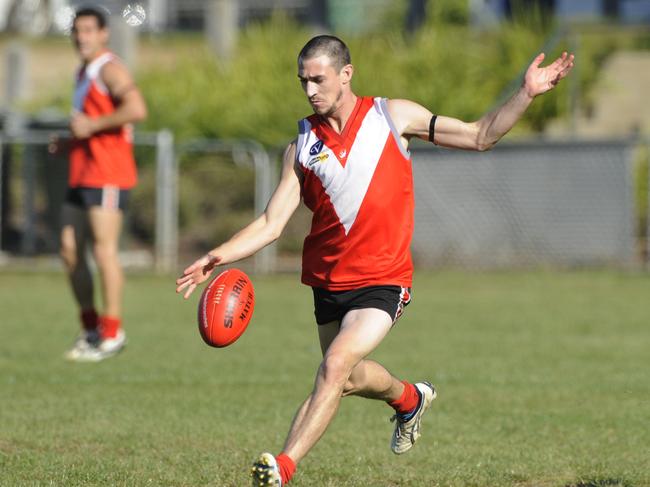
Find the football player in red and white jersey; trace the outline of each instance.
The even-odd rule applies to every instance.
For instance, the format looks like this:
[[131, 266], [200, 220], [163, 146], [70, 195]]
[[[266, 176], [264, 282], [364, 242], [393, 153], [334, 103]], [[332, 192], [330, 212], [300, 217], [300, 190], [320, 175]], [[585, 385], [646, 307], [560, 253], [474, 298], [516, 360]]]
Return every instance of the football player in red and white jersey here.
[[304, 243], [302, 282], [313, 288], [316, 318], [323, 357], [313, 391], [298, 410], [280, 455], [264, 453], [253, 463], [253, 485], [285, 486], [295, 472], [296, 466], [325, 432], [343, 396], [354, 395], [385, 401], [395, 410], [396, 425], [390, 445], [394, 453], [401, 454], [409, 450], [420, 435], [420, 419], [437, 394], [431, 383], [400, 381], [377, 362], [366, 359], [388, 333], [411, 298], [412, 263], [409, 249], [413, 227], [413, 187], [408, 143], [417, 137], [445, 147], [479, 151], [490, 150], [514, 125], [536, 96], [550, 90], [572, 70], [574, 56], [566, 53], [544, 68], [544, 54], [537, 56], [526, 71], [523, 84], [509, 101], [471, 124], [451, 117], [439, 116], [409, 100], [359, 97], [350, 89], [354, 71], [348, 49], [340, 39], [332, 36], [318, 36], [309, 41], [298, 56], [298, 76], [314, 114], [299, 122], [299, 135], [285, 150], [282, 177], [264, 213], [245, 228], [185, 269], [177, 281], [177, 291], [187, 298], [199, 284], [205, 281], [216, 267], [246, 258], [277, 239], [302, 199], [314, 213], [311, 230]]
[[[68, 190], [63, 211], [63, 226], [61, 236], [61, 252], [80, 311], [81, 333], [73, 346], [65, 355], [71, 361], [99, 361], [116, 354], [124, 347], [126, 338], [121, 326], [123, 274], [118, 255], [118, 242], [130, 190], [136, 183], [137, 175], [132, 146], [132, 123], [143, 120], [146, 116], [146, 105], [128, 70], [120, 60], [106, 48], [109, 37], [106, 14], [98, 8], [88, 7], [76, 11], [72, 32], [72, 40], [81, 60], [81, 65], [76, 75], [73, 114], [69, 125], [73, 138], [70, 153]], [[93, 255], [100, 273], [103, 301], [103, 308], [100, 315], [95, 307], [93, 281], [86, 258], [86, 245], [92, 245]]]

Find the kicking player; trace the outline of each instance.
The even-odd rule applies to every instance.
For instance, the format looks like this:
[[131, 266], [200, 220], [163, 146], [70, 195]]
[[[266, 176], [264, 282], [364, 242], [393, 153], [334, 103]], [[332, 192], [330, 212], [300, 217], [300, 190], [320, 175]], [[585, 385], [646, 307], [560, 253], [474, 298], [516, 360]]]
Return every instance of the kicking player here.
[[311, 38], [298, 55], [298, 76], [314, 114], [300, 121], [298, 137], [285, 149], [282, 177], [264, 213], [252, 223], [185, 269], [177, 282], [177, 291], [187, 297], [219, 266], [246, 258], [277, 239], [302, 199], [313, 212], [312, 226], [303, 248], [302, 282], [313, 289], [315, 312], [323, 358], [317, 372], [314, 388], [295, 416], [282, 451], [277, 455], [262, 453], [252, 467], [253, 486], [285, 486], [295, 473], [296, 467], [324, 433], [336, 413], [342, 397], [350, 394], [383, 401], [394, 409], [395, 428], [391, 440], [392, 451], [398, 455], [409, 451], [420, 435], [421, 418], [437, 395], [429, 381], [413, 383], [398, 379], [377, 362], [365, 359], [384, 339], [411, 299], [412, 265], [410, 246], [414, 223], [414, 200], [409, 141], [416, 137], [447, 147], [480, 151], [488, 150], [513, 127], [535, 97], [551, 89], [572, 70], [573, 56], [565, 53], [547, 67], [540, 67], [545, 55], [538, 55], [527, 70], [523, 84], [508, 102], [471, 124], [453, 118], [433, 115], [429, 110], [409, 100], [359, 97], [350, 89], [354, 71], [347, 46], [333, 35]]
[[[74, 113], [70, 122], [70, 129], [74, 138], [70, 153], [69, 183], [63, 213], [63, 224], [61, 236], [61, 253], [80, 312], [81, 333], [65, 357], [74, 361], [99, 361], [114, 355], [124, 348], [126, 337], [121, 325], [123, 274], [118, 255], [118, 245], [124, 212], [127, 206], [129, 192], [136, 183], [137, 177], [132, 145], [132, 123], [143, 120], [146, 116], [145, 102], [126, 68], [114, 54], [106, 49], [109, 33], [105, 14], [97, 8], [82, 8], [76, 12], [72, 32], [73, 41], [82, 63], [77, 73], [74, 96]], [[93, 256], [99, 270], [104, 307], [100, 316], [95, 305], [93, 280], [86, 257], [87, 245], [92, 245]]]

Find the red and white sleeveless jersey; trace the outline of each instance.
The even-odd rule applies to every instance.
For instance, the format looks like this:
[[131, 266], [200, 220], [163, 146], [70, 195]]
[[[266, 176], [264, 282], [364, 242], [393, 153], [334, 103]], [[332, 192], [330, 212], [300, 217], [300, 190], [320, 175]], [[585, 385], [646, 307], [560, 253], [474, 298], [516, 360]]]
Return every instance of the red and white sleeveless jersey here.
[[413, 269], [410, 248], [413, 230], [414, 195], [410, 155], [399, 142], [400, 138], [387, 112], [386, 99], [364, 97], [358, 99], [355, 108], [342, 133], [337, 134], [321, 116], [313, 115], [300, 121], [296, 153], [297, 161], [304, 174], [302, 194], [305, 203], [313, 212], [311, 231], [304, 241], [302, 282], [310, 286], [336, 291], [375, 285], [411, 286]]
[[[132, 149], [132, 126], [128, 124], [122, 127], [97, 133], [86, 139], [74, 139], [70, 153], [69, 187], [102, 187], [108, 185], [118, 186], [122, 189], [128, 189], [134, 186], [137, 180], [137, 172]], [[95, 118], [115, 112], [116, 105], [100, 76], [101, 69], [107, 62], [119, 60], [113, 53], [106, 51], [89, 63], [79, 69], [76, 80], [73, 104], [75, 110]]]

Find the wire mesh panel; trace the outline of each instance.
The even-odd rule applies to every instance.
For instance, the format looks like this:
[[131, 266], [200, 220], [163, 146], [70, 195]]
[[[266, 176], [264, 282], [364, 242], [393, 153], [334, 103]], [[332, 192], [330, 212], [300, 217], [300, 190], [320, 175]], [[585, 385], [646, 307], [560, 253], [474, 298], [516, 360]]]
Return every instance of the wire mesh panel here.
[[[194, 139], [178, 147], [180, 204], [179, 209], [180, 252], [182, 261], [198, 257], [231, 237], [263, 212], [271, 195], [275, 178], [275, 170], [268, 153], [259, 143], [251, 140], [226, 140]], [[272, 272], [276, 266], [276, 248], [272, 243], [254, 254], [253, 258], [238, 265], [259, 273]]]
[[[67, 189], [68, 173], [68, 135], [59, 136], [54, 132], [32, 131], [2, 142], [2, 162], [3, 168], [2, 191], [3, 198], [1, 226], [1, 250], [18, 257], [49, 255], [54, 257], [58, 254], [62, 211]], [[156, 149], [154, 144], [136, 144], [135, 149], [139, 172], [138, 185], [131, 191], [128, 210], [125, 215], [124, 228], [120, 244], [122, 262], [127, 267], [151, 267], [154, 262], [156, 175]]]
[[254, 171], [252, 167], [240, 167], [233, 161], [232, 154], [227, 150], [217, 152], [199, 151], [182, 154], [179, 159], [179, 261], [182, 265], [187, 265], [233, 235], [255, 217], [254, 202]]
[[24, 255], [32, 255], [40, 253], [56, 252], [58, 247], [58, 233], [60, 229], [60, 209], [63, 202], [67, 180], [67, 165], [61, 167], [58, 160], [52, 164], [45, 164], [44, 160], [48, 157], [48, 144], [35, 142], [4, 143], [2, 149], [2, 222], [2, 245], [1, 249]]
[[631, 142], [590, 142], [586, 143], [546, 143], [501, 145], [486, 153], [444, 150], [439, 148], [413, 150], [416, 203], [413, 252], [416, 265], [434, 267], [442, 266], [485, 267], [552, 265], [628, 265], [636, 261], [635, 215], [632, 180]]
[[[153, 267], [162, 272], [175, 272], [179, 257], [184, 262], [205, 252], [230, 236], [263, 211], [270, 197], [275, 178], [273, 165], [266, 150], [258, 143], [248, 140], [194, 140], [181, 145], [177, 151], [171, 132], [137, 133], [134, 148], [138, 169], [138, 184], [131, 190], [120, 244], [122, 261], [126, 266]], [[67, 189], [69, 132], [65, 131], [35, 130], [22, 132], [19, 136], [5, 137], [0, 132], [0, 256], [31, 256], [57, 253], [61, 228], [61, 212]], [[275, 269], [275, 247], [271, 245], [255, 254], [254, 271], [262, 273]], [[181, 167], [176, 164], [180, 157]]]

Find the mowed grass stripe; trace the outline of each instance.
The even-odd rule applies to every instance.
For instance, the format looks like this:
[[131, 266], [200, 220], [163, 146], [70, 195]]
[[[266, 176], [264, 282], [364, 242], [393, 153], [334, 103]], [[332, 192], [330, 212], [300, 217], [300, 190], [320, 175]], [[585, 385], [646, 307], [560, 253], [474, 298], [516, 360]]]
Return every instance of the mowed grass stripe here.
[[[399, 376], [412, 380], [430, 379], [439, 389], [439, 398], [423, 422], [423, 438], [411, 453], [397, 458], [389, 450], [391, 410], [382, 403], [347, 397], [325, 436], [300, 466], [292, 486], [406, 486], [650, 486], [648, 355], [650, 340], [650, 276], [607, 272], [436, 273], [417, 271], [413, 303], [373, 357]], [[0, 282], [0, 486], [247, 486], [249, 462], [262, 450], [279, 451], [296, 408], [310, 391], [320, 358], [310, 292], [295, 275], [252, 276], [256, 289], [256, 309], [249, 329], [237, 343], [223, 350], [204, 346], [196, 326], [197, 295], [186, 302], [174, 294], [173, 279], [133, 274], [127, 279], [125, 320], [129, 343], [124, 354], [100, 364], [69, 364], [61, 356], [76, 335], [76, 314], [64, 275], [2, 272]]]

